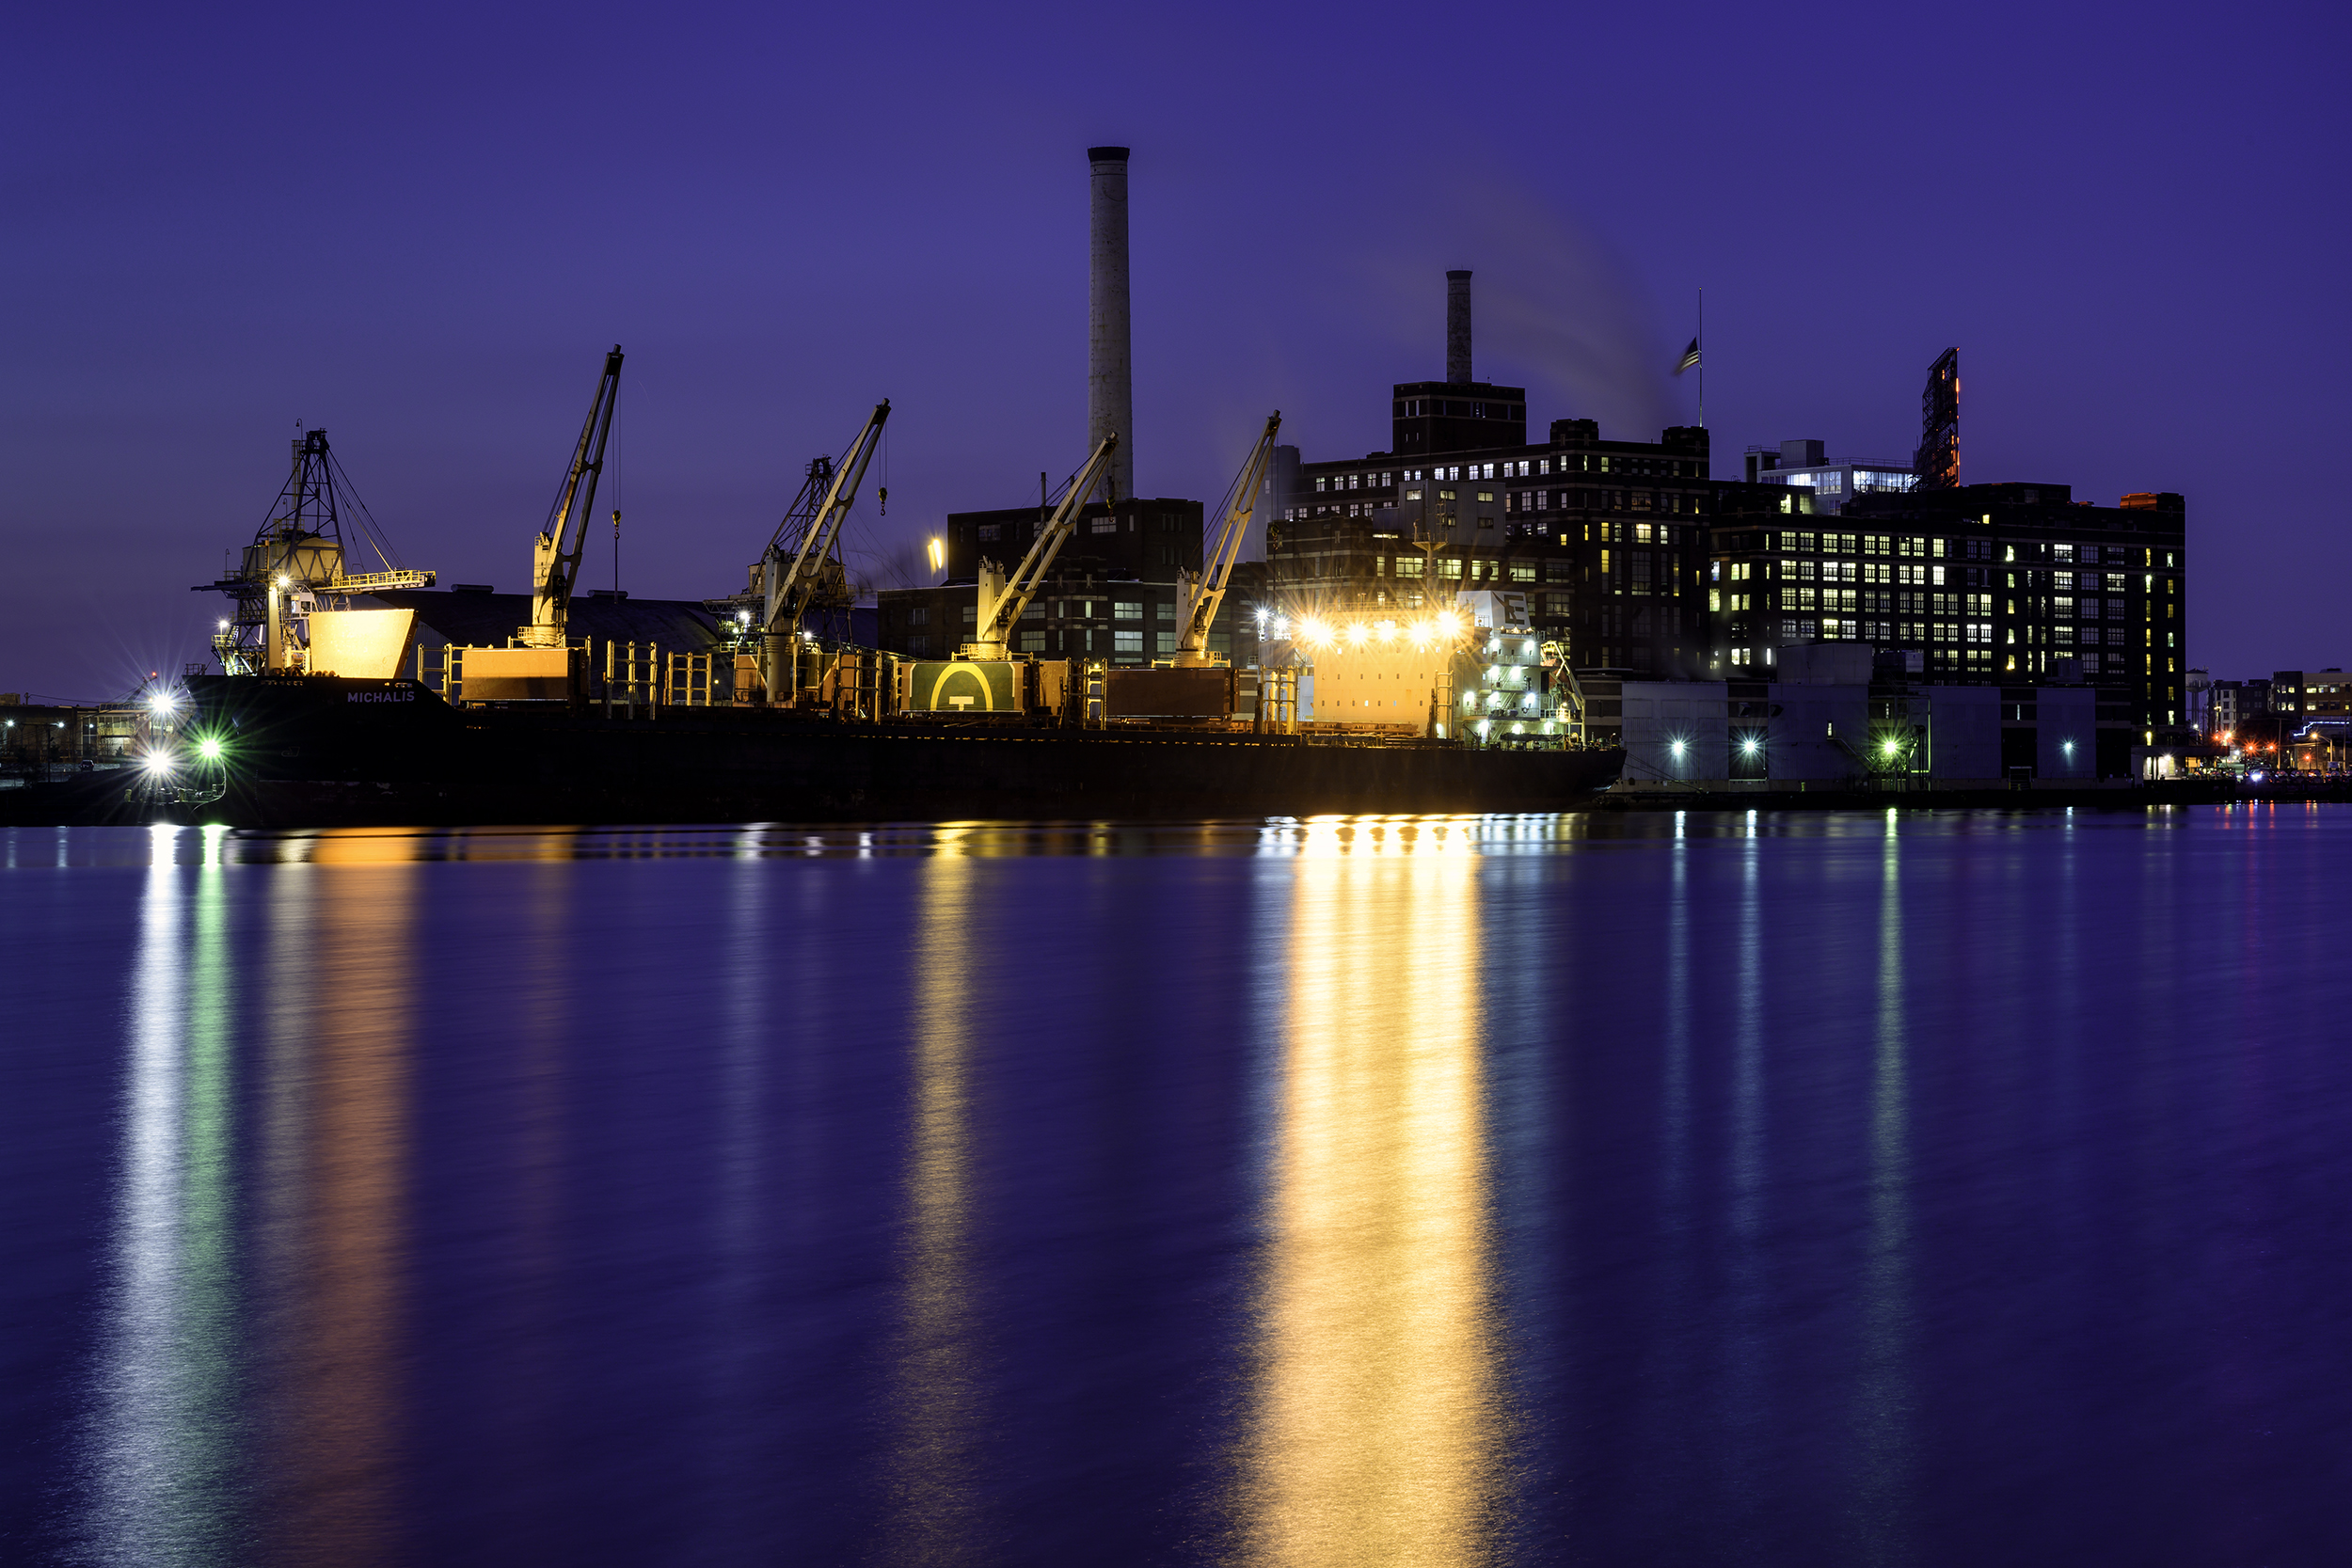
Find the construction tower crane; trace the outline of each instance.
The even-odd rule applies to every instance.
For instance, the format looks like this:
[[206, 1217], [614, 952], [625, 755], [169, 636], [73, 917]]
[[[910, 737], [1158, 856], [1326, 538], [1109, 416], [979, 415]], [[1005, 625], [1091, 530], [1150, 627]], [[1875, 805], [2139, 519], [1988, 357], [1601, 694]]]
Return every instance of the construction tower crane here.
[[[793, 688], [794, 647], [808, 611], [827, 596], [847, 597], [846, 575], [836, 548], [841, 525], [850, 509], [891, 410], [887, 398], [876, 405], [867, 421], [838, 463], [829, 465], [830, 481], [813, 513], [798, 502], [777, 529], [763, 558], [760, 576], [765, 596], [761, 673], [771, 703], [782, 701]], [[819, 483], [820, 471], [813, 464], [803, 497]], [[796, 550], [791, 532], [800, 524]]]
[[1207, 651], [1208, 637], [1250, 523], [1280, 424], [1279, 410], [1273, 412], [1233, 483], [1222, 526], [1204, 554], [1202, 572], [1197, 575], [1180, 570], [1177, 609], [1180, 630], [1173, 664], [1178, 667], [1203, 667], [1222, 662]]
[[998, 563], [983, 559], [977, 564], [977, 597], [975, 636], [959, 649], [959, 657], [979, 661], [1007, 658], [1010, 634], [1061, 547], [1075, 529], [1080, 513], [1097, 484], [1107, 476], [1110, 460], [1120, 439], [1115, 433], [1106, 436], [1069, 485], [1061, 502], [1037, 536], [1025, 557], [1009, 577]]
[[532, 624], [517, 629], [516, 640], [522, 646], [537, 648], [565, 647], [568, 607], [586, 540], [613, 412], [623, 356], [617, 343], [609, 354], [564, 483], [550, 510], [548, 525], [535, 536], [533, 550], [533, 596]]

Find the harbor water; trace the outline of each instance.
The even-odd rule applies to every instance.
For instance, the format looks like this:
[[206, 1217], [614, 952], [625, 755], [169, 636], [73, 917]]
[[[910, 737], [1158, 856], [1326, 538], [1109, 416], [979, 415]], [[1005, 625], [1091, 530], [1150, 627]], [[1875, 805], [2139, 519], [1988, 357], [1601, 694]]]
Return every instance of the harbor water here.
[[2311, 1563], [2352, 1556], [2352, 807], [2265, 805], [2123, 812], [1654, 814], [1109, 824], [242, 832], [189, 828], [0, 831], [0, 1561], [146, 1564], [1321, 1563]]

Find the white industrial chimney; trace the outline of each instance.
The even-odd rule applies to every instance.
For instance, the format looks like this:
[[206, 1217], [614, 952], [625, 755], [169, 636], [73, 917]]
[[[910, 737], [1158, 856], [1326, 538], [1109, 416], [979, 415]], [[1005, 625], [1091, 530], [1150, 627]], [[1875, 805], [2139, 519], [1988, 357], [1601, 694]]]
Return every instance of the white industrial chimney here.
[[1097, 147], [1088, 150], [1091, 174], [1089, 405], [1088, 451], [1091, 452], [1107, 435], [1119, 436], [1110, 468], [1115, 497], [1123, 499], [1135, 494], [1131, 326], [1129, 303], [1127, 147]]

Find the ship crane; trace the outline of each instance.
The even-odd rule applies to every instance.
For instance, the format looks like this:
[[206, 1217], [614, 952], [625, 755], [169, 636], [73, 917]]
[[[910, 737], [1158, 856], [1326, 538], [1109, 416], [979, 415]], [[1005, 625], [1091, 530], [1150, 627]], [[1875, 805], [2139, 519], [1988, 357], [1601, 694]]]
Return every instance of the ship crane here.
[[610, 352], [562, 491], [550, 510], [548, 524], [534, 539], [532, 620], [516, 633], [519, 645], [536, 648], [565, 647], [568, 608], [584, 548], [613, 412], [623, 356], [617, 343]]
[[[762, 562], [761, 582], [764, 592], [762, 673], [771, 702], [781, 701], [791, 687], [785, 677], [794, 670], [802, 625], [809, 611], [829, 594], [846, 597], [846, 577], [834, 546], [891, 411], [887, 398], [879, 404], [838, 464], [830, 466], [830, 484], [801, 531], [798, 546], [787, 563], [790, 528], [803, 515], [798, 505], [778, 527]], [[813, 489], [819, 474], [813, 465], [808, 489]]]
[[[313, 428], [293, 440], [291, 475], [242, 560], [214, 583], [197, 585], [197, 591], [225, 593], [235, 602], [231, 619], [223, 620], [212, 645], [228, 674], [277, 673], [307, 668], [310, 615], [321, 598], [340, 598], [389, 590], [429, 588], [437, 581], [434, 571], [404, 569], [330, 450], [326, 430]], [[376, 558], [380, 571], [353, 573], [346, 569], [361, 546]], [[346, 514], [356, 537], [345, 537]]]
[[958, 657], [974, 660], [1006, 659], [1011, 631], [1038, 589], [1063, 544], [1075, 531], [1078, 516], [1097, 483], [1105, 476], [1119, 438], [1115, 433], [1106, 436], [1068, 487], [1061, 503], [1032, 544], [1028, 553], [1009, 577], [997, 562], [983, 559], [977, 565], [977, 597], [975, 637], [961, 646]]
[[1173, 664], [1178, 667], [1204, 667], [1221, 662], [1207, 651], [1208, 637], [1248, 529], [1280, 425], [1279, 410], [1271, 415], [1235, 480], [1223, 523], [1205, 555], [1201, 574], [1180, 571], [1177, 610], [1180, 631]]

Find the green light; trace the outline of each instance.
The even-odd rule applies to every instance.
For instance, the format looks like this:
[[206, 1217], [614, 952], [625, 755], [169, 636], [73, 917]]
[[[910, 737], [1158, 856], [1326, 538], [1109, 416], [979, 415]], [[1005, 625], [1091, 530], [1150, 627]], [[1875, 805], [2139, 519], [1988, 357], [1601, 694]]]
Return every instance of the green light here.
[[207, 737], [200, 741], [199, 747], [199, 755], [206, 760], [216, 760], [222, 755], [222, 744], [217, 737]]
[[1885, 755], [1891, 757], [1897, 754], [1899, 750], [1899, 742], [1890, 739], [1883, 743], [1883, 751]]

